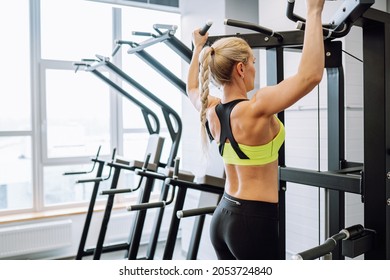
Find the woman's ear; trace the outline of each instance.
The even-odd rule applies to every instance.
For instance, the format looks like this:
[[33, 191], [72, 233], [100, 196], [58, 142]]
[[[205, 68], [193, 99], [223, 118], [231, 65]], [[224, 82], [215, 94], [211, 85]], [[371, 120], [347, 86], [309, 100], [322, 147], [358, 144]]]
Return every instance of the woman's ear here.
[[238, 62], [240, 63], [237, 63], [236, 68], [237, 74], [241, 77], [245, 76], [244, 75], [244, 64], [242, 62]]
[[244, 76], [244, 63], [240, 62], [238, 62], [236, 66], [236, 70], [239, 77], [243, 78]]

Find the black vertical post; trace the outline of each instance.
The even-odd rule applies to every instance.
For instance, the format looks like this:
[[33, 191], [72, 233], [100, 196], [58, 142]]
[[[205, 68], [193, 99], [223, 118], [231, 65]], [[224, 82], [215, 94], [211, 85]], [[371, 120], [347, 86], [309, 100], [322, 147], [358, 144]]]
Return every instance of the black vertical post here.
[[364, 70], [364, 180], [364, 219], [365, 227], [376, 231], [376, 243], [374, 248], [365, 254], [365, 259], [390, 259], [390, 212], [389, 208], [390, 186], [390, 181], [387, 175], [390, 170], [389, 115], [390, 105], [389, 75], [390, 63], [389, 24], [371, 21], [366, 21], [363, 27], [363, 48]]
[[[274, 85], [280, 83], [284, 78], [283, 55], [283, 48], [280, 47], [276, 48], [267, 49], [267, 85]], [[285, 195], [287, 182], [279, 180], [279, 185], [279, 259], [285, 259], [286, 245], [286, 216]], [[285, 146], [283, 145], [279, 152], [279, 166], [285, 167]], [[284, 123], [284, 111], [278, 114], [278, 118]]]
[[[327, 68], [328, 80], [328, 169], [332, 171], [340, 169], [340, 163], [344, 158], [344, 92], [343, 73], [341, 66], [340, 68]], [[328, 233], [330, 237], [338, 232], [345, 227], [345, 193], [341, 191], [327, 190], [328, 194], [328, 219], [329, 223], [328, 228]], [[340, 246], [338, 244], [332, 254], [332, 259], [343, 259]]]
[[[158, 240], [159, 235], [163, 218], [165, 207], [160, 207], [155, 215], [155, 219], [148, 246], [146, 257], [146, 259], [150, 260], [154, 259], [154, 256], [156, 251]], [[169, 185], [168, 185], [164, 183], [161, 191], [159, 201], [167, 201], [167, 199], [169, 191]]]
[[[138, 252], [140, 245], [142, 234], [143, 229], [146, 218], [147, 210], [141, 210], [137, 212], [134, 224], [133, 229], [129, 238], [129, 247], [128, 252], [124, 256], [130, 260], [134, 260], [137, 258]], [[143, 186], [142, 194], [140, 194], [138, 204], [149, 202], [152, 190], [154, 183], [154, 179], [147, 177], [144, 185]]]
[[173, 256], [174, 251], [177, 238], [178, 230], [179, 230], [180, 220], [176, 215], [177, 211], [182, 210], [185, 201], [185, 197], [187, 192], [187, 188], [186, 187], [182, 187], [176, 186], [178, 189], [172, 215], [171, 222], [164, 251], [163, 254], [163, 260], [171, 260]]
[[[85, 253], [85, 245], [86, 243], [89, 230], [92, 219], [94, 208], [96, 201], [97, 196], [98, 194], [98, 190], [100, 185], [100, 181], [96, 181], [94, 184], [93, 190], [91, 195], [91, 199], [89, 205], [85, 221], [79, 245], [78, 250], [76, 257], [76, 260], [81, 260], [83, 257]], [[96, 178], [98, 178], [102, 177], [104, 166], [104, 161], [98, 161], [97, 159], [98, 165], [98, 169], [96, 174]]]
[[[103, 217], [101, 228], [99, 234], [98, 239], [93, 258], [95, 260], [99, 260], [103, 252], [104, 242], [108, 226], [109, 221], [113, 207], [114, 203], [114, 195], [112, 194], [108, 196], [107, 202], [105, 210]], [[110, 189], [116, 189], [118, 183], [121, 170], [120, 168], [115, 168], [112, 180]]]
[[188, 252], [187, 255], [187, 260], [196, 260], [198, 252], [202, 234], [204, 223], [206, 216], [207, 215], [200, 215], [195, 218], [195, 220], [194, 225]]
[[386, 161], [385, 166], [386, 164], [387, 179], [385, 184], [385, 188], [386, 196], [385, 194], [386, 205], [385, 224], [386, 222], [385, 241], [385, 257], [388, 261], [390, 258], [390, 172], [390, 110], [390, 78], [389, 80], [390, 72], [390, 50], [389, 52], [390, 44], [390, 24], [386, 24], [384, 27], [384, 45], [385, 43], [384, 52], [384, 60], [385, 74], [384, 72], [385, 86], [385, 122], [386, 148], [385, 154]]
[[[327, 71], [328, 107], [327, 113], [328, 123], [328, 170], [333, 171], [340, 169], [340, 163], [345, 159], [345, 132], [344, 109], [345, 105], [344, 90], [344, 75], [342, 65], [342, 47], [341, 42], [330, 42], [325, 45], [325, 66]], [[328, 196], [328, 230], [327, 234], [331, 236], [339, 232], [345, 225], [345, 193], [341, 191], [327, 190]], [[341, 246], [337, 245], [332, 254], [332, 258], [336, 260], [344, 259], [341, 253]]]

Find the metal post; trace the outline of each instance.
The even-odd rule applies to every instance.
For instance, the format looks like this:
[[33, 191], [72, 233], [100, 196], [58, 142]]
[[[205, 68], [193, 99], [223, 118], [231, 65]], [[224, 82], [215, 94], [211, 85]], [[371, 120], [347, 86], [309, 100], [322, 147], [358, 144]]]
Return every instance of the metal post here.
[[[283, 50], [280, 46], [276, 48], [268, 49], [267, 52], [267, 85], [274, 85], [282, 81], [284, 77], [283, 58]], [[286, 245], [286, 208], [285, 204], [286, 194], [285, 196], [287, 182], [280, 180], [279, 183], [279, 246], [279, 259], [285, 259]], [[279, 152], [279, 166], [285, 166], [285, 146], [283, 145]], [[284, 112], [279, 112], [278, 117], [284, 124]]]
[[[100, 181], [95, 181], [88, 209], [82, 233], [81, 239], [79, 244], [78, 251], [76, 256], [76, 260], [81, 260], [85, 254], [85, 246], [90, 226], [94, 209], [95, 204], [98, 193], [98, 190], [100, 185]], [[98, 178], [102, 177], [105, 162], [103, 161], [98, 161], [98, 169], [96, 174], [96, 178]]]
[[199, 248], [202, 233], [205, 219], [206, 215], [204, 214], [196, 217], [193, 227], [193, 230], [189, 247], [187, 255], [187, 260], [196, 260]]
[[[326, 60], [327, 78], [328, 82], [327, 86], [328, 90], [328, 155], [328, 170], [335, 171], [340, 169], [340, 163], [345, 159], [345, 139], [344, 108], [345, 104], [344, 97], [344, 75], [342, 65], [342, 47], [341, 42], [333, 42], [326, 45], [325, 50]], [[328, 222], [327, 235], [331, 236], [337, 233], [344, 227], [345, 221], [345, 193], [341, 191], [327, 190], [327, 198], [328, 202], [327, 207]], [[341, 247], [338, 245], [332, 253], [332, 259], [344, 259], [341, 253]]]
[[180, 223], [180, 219], [176, 216], [177, 211], [182, 210], [185, 201], [185, 197], [187, 192], [187, 188], [185, 187], [176, 186], [178, 189], [172, 215], [171, 222], [169, 230], [165, 247], [163, 255], [163, 260], [170, 260], [172, 259], [175, 247], [178, 231]]
[[[99, 260], [103, 251], [104, 241], [107, 230], [110, 217], [114, 203], [114, 195], [109, 195], [108, 197], [106, 206], [101, 227], [99, 234], [98, 239], [93, 258], [95, 260]], [[111, 188], [109, 189], [116, 189], [119, 179], [121, 169], [119, 168], [115, 168], [111, 184]]]
[[389, 115], [390, 106], [389, 98], [390, 94], [389, 75], [390, 66], [389, 19], [387, 23], [372, 20], [364, 22], [363, 31], [364, 86], [364, 178], [365, 192], [364, 217], [365, 227], [376, 231], [376, 247], [364, 255], [366, 259], [390, 259], [390, 212], [388, 202], [390, 191], [390, 181], [387, 176], [390, 169], [389, 138], [390, 140]]
[[[137, 214], [131, 235], [129, 237], [129, 249], [125, 256], [130, 260], [133, 260], [137, 258], [139, 248], [143, 229], [146, 217], [147, 210], [139, 210]], [[153, 186], [155, 180], [151, 178], [147, 178], [143, 187], [142, 194], [140, 194], [139, 204], [149, 202]]]

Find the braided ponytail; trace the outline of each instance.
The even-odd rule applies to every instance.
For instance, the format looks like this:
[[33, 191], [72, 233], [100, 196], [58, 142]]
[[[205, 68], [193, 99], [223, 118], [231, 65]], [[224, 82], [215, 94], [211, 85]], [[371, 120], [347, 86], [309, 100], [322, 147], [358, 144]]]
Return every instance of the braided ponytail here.
[[210, 79], [210, 66], [209, 68], [211, 58], [211, 54], [214, 50], [210, 47], [204, 48], [200, 55], [200, 66], [199, 79], [201, 88], [200, 97], [202, 106], [200, 111], [201, 131], [201, 135], [202, 147], [205, 154], [209, 153], [208, 152], [209, 143], [206, 128], [206, 120], [207, 122], [206, 114], [206, 110], [208, 106], [209, 87]]
[[200, 95], [201, 104], [202, 106], [200, 111], [201, 131], [201, 135], [203, 151], [208, 154], [209, 143], [206, 128], [206, 111], [208, 107], [209, 87], [210, 82], [219, 87], [223, 86], [232, 82], [231, 77], [233, 69], [237, 62], [247, 63], [248, 59], [251, 54], [251, 49], [247, 42], [240, 38], [236, 37], [228, 37], [217, 40], [211, 47], [205, 47], [200, 54], [199, 58], [200, 64], [199, 74], [200, 88], [201, 86]]

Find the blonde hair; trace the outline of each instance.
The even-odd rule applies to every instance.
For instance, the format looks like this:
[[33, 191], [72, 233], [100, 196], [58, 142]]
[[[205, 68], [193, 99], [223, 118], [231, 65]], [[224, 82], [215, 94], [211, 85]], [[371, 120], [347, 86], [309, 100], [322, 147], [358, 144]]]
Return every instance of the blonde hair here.
[[201, 130], [202, 145], [204, 152], [207, 152], [209, 143], [206, 130], [206, 110], [208, 106], [209, 86], [210, 82], [212, 82], [218, 87], [231, 83], [231, 78], [234, 66], [239, 62], [246, 63], [251, 55], [251, 49], [247, 42], [241, 38], [235, 37], [227, 37], [218, 40], [210, 47], [205, 47], [200, 54], [200, 67], [199, 78], [201, 90], [200, 91], [200, 95], [202, 107], [200, 112]]

